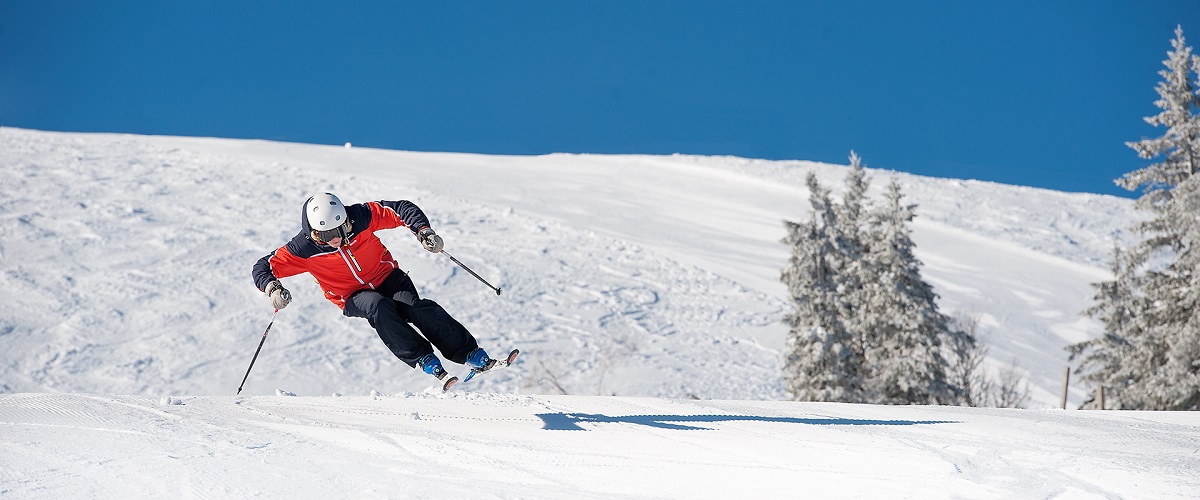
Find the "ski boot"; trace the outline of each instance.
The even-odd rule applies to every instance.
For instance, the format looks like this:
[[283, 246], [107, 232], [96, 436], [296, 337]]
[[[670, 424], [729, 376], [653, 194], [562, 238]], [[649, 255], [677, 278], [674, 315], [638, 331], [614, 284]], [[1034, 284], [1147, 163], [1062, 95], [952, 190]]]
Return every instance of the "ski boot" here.
[[458, 382], [458, 377], [454, 376], [447, 376], [449, 375], [442, 365], [436, 354], [430, 353], [419, 359], [417, 363], [425, 373], [435, 376], [439, 380], [444, 380], [442, 390], [447, 391]]
[[472, 369], [463, 380], [465, 382], [470, 380], [476, 375], [495, 368], [503, 368], [513, 363], [520, 351], [514, 348], [504, 360], [491, 359], [482, 348], [477, 348], [468, 354], [466, 364], [472, 367]]
[[467, 355], [466, 364], [472, 367], [473, 370], [486, 371], [494, 366], [497, 360], [491, 359], [483, 348], [476, 348]]

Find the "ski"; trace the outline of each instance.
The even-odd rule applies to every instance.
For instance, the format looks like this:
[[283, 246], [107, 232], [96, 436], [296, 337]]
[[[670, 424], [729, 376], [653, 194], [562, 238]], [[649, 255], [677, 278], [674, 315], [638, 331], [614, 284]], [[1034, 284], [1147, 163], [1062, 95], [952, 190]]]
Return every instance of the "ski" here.
[[479, 368], [473, 368], [465, 377], [462, 381], [465, 382], [469, 381], [478, 374], [495, 369], [503, 368], [513, 364], [520, 353], [519, 349], [513, 349], [504, 360], [493, 359], [486, 366]]
[[460, 379], [456, 376], [451, 375], [440, 366], [437, 366], [435, 376], [439, 381], [443, 381], [442, 390], [444, 392], [449, 391]]

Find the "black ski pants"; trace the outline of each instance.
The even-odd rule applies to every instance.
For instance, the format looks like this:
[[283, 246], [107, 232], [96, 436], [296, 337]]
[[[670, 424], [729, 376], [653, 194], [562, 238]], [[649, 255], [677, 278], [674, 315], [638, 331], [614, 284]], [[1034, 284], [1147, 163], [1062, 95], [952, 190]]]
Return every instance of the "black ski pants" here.
[[345, 316], [366, 318], [384, 343], [400, 360], [415, 368], [418, 359], [433, 352], [433, 347], [437, 347], [443, 358], [460, 364], [465, 363], [467, 354], [479, 346], [477, 341], [464, 326], [452, 317], [435, 301], [420, 298], [411, 279], [402, 271], [398, 269], [391, 273], [380, 286], [373, 290], [362, 290], [354, 293], [347, 299], [343, 312]]

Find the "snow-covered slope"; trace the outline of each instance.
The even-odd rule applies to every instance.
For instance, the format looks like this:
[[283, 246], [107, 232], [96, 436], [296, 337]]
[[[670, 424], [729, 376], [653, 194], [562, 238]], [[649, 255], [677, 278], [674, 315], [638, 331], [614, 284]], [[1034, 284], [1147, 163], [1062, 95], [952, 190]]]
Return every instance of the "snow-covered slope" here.
[[[777, 277], [787, 255], [781, 220], [806, 217], [805, 173], [815, 171], [827, 184], [840, 185], [845, 167], [804, 162], [769, 162], [735, 158], [560, 155], [517, 157], [402, 152], [236, 140], [49, 133], [0, 127], [0, 347], [0, 404], [0, 495], [19, 498], [244, 497], [298, 498], [708, 498], [755, 497], [1190, 498], [1200, 487], [1200, 418], [1192, 413], [893, 407], [784, 401], [779, 375], [787, 301]], [[1113, 242], [1136, 218], [1127, 199], [897, 174], [920, 215], [914, 227], [919, 256], [947, 311], [979, 316], [998, 365], [1016, 358], [1029, 373], [1037, 409], [1056, 405], [1066, 344], [1099, 334], [1099, 326], [1080, 317]], [[335, 191], [345, 200], [410, 199], [425, 208], [453, 254], [505, 291], [498, 297], [444, 258], [424, 252], [405, 230], [381, 233], [425, 295], [441, 302], [496, 351], [519, 345], [525, 353], [517, 364], [441, 395], [428, 378], [397, 362], [362, 321], [341, 317], [306, 277], [286, 280], [297, 300], [279, 315], [242, 396], [232, 396], [271, 315], [269, 303], [250, 283], [250, 266], [297, 231], [300, 202], [320, 189]], [[890, 174], [872, 170], [877, 193]], [[1070, 395], [1074, 405], [1085, 395], [1078, 386]]]
[[358, 498], [721, 498], [1194, 498], [1200, 487], [1200, 424], [1195, 413], [984, 409], [948, 407], [902, 407], [769, 401], [697, 401], [618, 397], [542, 396], [455, 393], [343, 397], [209, 396], [201, 397], [26, 394], [0, 395], [0, 495], [15, 498], [278, 498], [301, 499]]
[[[519, 345], [526, 354], [516, 367], [481, 379], [470, 390], [531, 394], [605, 395], [748, 400], [784, 399], [779, 373], [785, 328], [778, 320], [790, 308], [778, 276], [787, 256], [781, 219], [804, 219], [808, 203], [802, 178], [811, 170], [830, 186], [839, 187], [846, 167], [798, 161], [779, 162], [720, 157], [555, 155], [528, 157], [406, 152], [241, 140], [54, 133], [0, 127], [0, 268], [6, 284], [0, 291], [0, 392], [232, 395], [272, 314], [268, 302], [249, 280], [252, 263], [296, 233], [301, 202], [311, 193], [330, 189], [347, 202], [409, 198], [429, 214], [450, 252], [505, 292], [497, 296], [446, 259], [424, 252], [406, 230], [381, 233], [425, 296], [441, 302], [495, 352]], [[980, 316], [997, 366], [1015, 359], [1029, 374], [1036, 409], [1057, 405], [1067, 344], [1099, 334], [1099, 325], [1078, 315], [1091, 299], [1089, 283], [1107, 277], [1104, 264], [1116, 234], [1136, 221], [1129, 199], [897, 174], [919, 215], [913, 229], [926, 276], [940, 294], [943, 310]], [[297, 301], [280, 313], [243, 394], [260, 395], [283, 389], [305, 396], [424, 390], [431, 380], [396, 361], [362, 320], [343, 318], [306, 277], [286, 280]], [[876, 197], [892, 173], [870, 170]], [[1084, 399], [1084, 388], [1074, 387], [1072, 405]]]

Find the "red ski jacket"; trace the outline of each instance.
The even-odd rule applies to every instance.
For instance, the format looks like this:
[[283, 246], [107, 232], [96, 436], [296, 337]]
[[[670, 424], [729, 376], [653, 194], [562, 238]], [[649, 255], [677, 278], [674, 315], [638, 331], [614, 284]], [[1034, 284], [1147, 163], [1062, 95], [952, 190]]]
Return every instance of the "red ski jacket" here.
[[254, 266], [253, 273], [256, 286], [262, 291], [271, 281], [307, 272], [315, 278], [327, 299], [343, 309], [347, 298], [355, 292], [366, 289], [376, 289], [393, 270], [399, 269], [399, 265], [374, 232], [407, 225], [414, 234], [429, 224], [427, 217], [415, 204], [405, 200], [370, 202], [346, 206], [347, 215], [352, 225], [351, 233], [339, 248], [316, 242], [310, 235], [312, 230], [302, 213], [302, 230], [285, 245], [260, 259]]

